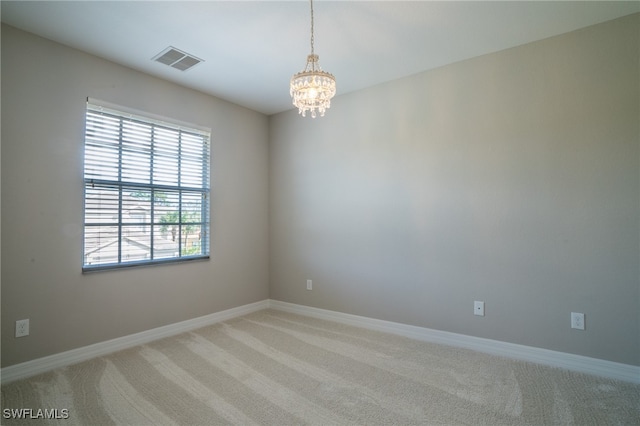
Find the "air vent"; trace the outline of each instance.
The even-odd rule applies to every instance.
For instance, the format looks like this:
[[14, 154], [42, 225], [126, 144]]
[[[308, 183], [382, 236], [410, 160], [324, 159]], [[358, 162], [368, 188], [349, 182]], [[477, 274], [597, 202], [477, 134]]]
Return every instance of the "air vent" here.
[[201, 62], [203, 62], [203, 60], [180, 50], [170, 46], [151, 59], [156, 61], [182, 71], [186, 71]]

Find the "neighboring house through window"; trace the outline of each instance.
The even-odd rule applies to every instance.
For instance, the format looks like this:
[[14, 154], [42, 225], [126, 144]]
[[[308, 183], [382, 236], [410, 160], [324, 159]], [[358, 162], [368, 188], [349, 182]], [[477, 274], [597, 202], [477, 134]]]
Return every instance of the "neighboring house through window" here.
[[83, 271], [209, 258], [210, 169], [210, 130], [145, 115], [89, 98], [86, 111], [84, 166], [84, 218]]

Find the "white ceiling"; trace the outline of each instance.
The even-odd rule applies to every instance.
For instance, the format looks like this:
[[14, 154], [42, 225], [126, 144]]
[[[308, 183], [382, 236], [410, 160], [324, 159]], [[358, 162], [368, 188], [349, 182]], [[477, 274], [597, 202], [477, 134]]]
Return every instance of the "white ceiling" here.
[[[0, 2], [2, 22], [141, 71], [227, 100], [266, 114], [292, 109], [288, 86], [290, 77], [303, 69], [310, 50], [310, 8], [307, 0], [277, 1], [4, 1]], [[323, 69], [336, 75], [338, 95], [473, 57], [531, 42], [640, 11], [640, 1], [544, 1], [461, 2], [457, 1], [343, 1], [315, 0], [314, 5], [315, 29], [315, 49]], [[153, 57], [170, 45], [205, 61], [186, 71], [180, 71], [153, 61]]]

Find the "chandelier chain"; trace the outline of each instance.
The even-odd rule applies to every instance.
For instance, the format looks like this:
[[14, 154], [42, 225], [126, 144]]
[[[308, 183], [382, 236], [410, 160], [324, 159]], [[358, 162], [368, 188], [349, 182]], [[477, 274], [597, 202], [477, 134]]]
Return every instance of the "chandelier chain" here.
[[311, 53], [313, 56], [314, 52], [314, 23], [313, 4], [313, 0], [310, 0], [311, 16]]

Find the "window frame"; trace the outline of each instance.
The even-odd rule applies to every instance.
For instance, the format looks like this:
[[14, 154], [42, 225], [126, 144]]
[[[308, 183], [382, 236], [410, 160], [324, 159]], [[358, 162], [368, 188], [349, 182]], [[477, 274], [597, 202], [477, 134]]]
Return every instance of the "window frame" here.
[[[210, 259], [211, 211], [211, 129], [94, 99], [86, 98], [83, 150], [83, 196], [82, 273], [145, 266], [206, 260]], [[137, 148], [132, 150], [123, 129], [128, 126], [132, 129], [139, 127], [148, 130], [150, 135], [136, 139]], [[116, 252], [114, 260], [92, 264], [88, 257], [100, 250]], [[119, 125], [119, 131], [109, 133], [100, 140], [99, 123], [106, 125], [107, 119]], [[124, 259], [123, 245], [128, 246], [138, 244], [138, 257], [147, 253], [145, 258]], [[159, 158], [167, 158], [175, 175], [172, 180], [163, 173]], [[173, 151], [160, 153], [160, 135], [163, 131], [171, 135], [175, 140], [169, 138], [163, 143]], [[126, 153], [133, 153], [132, 157], [140, 157], [131, 163], [133, 176], [127, 176]], [[98, 163], [107, 165], [118, 172], [116, 176], [101, 172]], [[199, 229], [197, 245], [188, 240], [190, 230]], [[104, 148], [111, 154], [110, 161], [103, 162], [99, 151]], [[134, 240], [130, 231], [138, 237], [149, 233], [148, 240]], [[156, 243], [167, 246], [162, 254]], [[198, 249], [196, 254], [185, 251], [193, 247]], [[172, 240], [165, 239], [170, 226]], [[201, 170], [201, 176], [193, 173]]]

